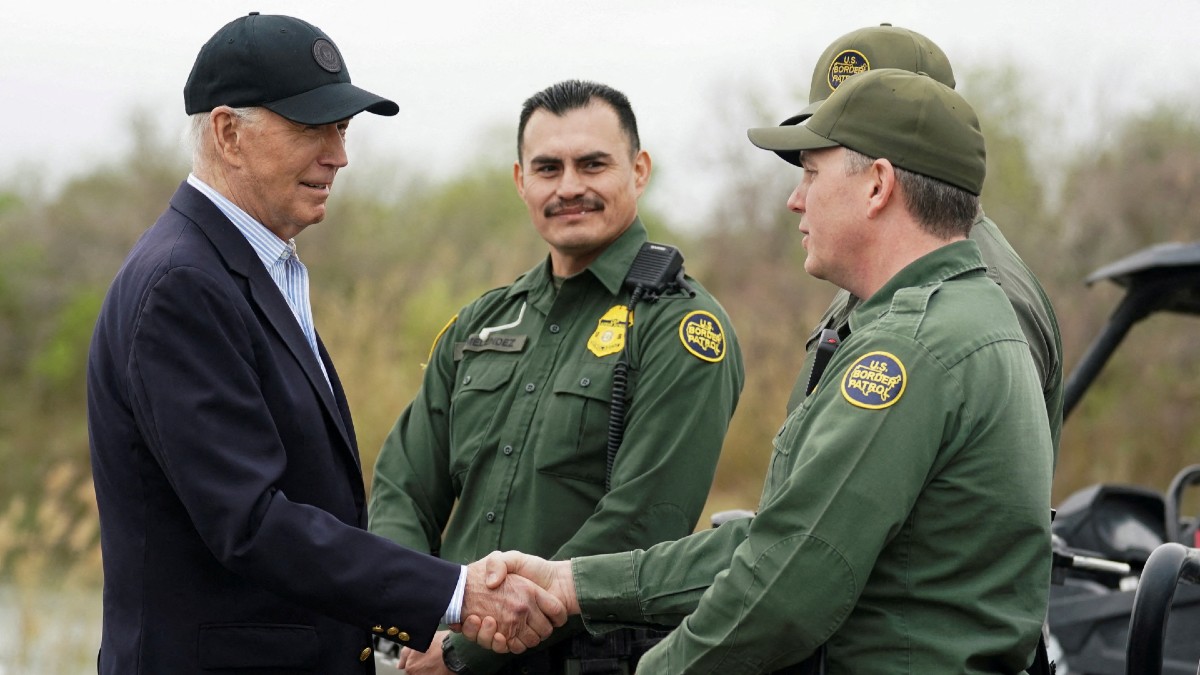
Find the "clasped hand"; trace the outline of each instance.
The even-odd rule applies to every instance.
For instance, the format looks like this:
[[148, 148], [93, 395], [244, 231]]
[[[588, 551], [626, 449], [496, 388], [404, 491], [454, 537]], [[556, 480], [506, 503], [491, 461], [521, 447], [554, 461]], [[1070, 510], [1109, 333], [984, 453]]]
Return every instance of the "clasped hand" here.
[[[467, 638], [498, 653], [522, 653], [550, 635], [554, 628], [565, 623], [570, 608], [557, 565], [537, 557], [514, 552], [494, 552], [483, 559], [469, 565], [462, 612], [463, 624], [451, 628], [461, 631]], [[569, 562], [562, 561], [570, 586], [569, 601], [574, 604], [574, 587], [570, 575]]]
[[493, 553], [468, 567], [467, 592], [462, 613], [465, 621], [458, 628], [469, 640], [499, 653], [520, 653], [549, 636], [553, 628], [564, 624], [568, 615], [580, 613], [569, 561], [551, 561], [514, 551]]

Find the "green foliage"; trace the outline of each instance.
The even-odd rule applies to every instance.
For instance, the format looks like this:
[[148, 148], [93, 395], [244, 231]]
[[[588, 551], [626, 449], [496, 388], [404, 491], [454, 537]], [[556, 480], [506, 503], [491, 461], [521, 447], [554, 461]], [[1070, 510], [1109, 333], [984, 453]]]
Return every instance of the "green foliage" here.
[[[1044, 240], [1049, 230], [1045, 221], [1045, 167], [1038, 164], [1033, 154], [1035, 147], [1028, 142], [1039, 133], [1028, 121], [1045, 117], [1038, 110], [1035, 92], [1028, 91], [1026, 82], [1014, 68], [1010, 66], [991, 70], [976, 70], [967, 76], [972, 85], [966, 95], [979, 115], [987, 146], [987, 178], [982, 197], [988, 214], [1004, 228], [1007, 238], [1024, 241]], [[972, 90], [981, 90], [987, 94], [972, 95]]]
[[84, 287], [69, 298], [58, 313], [52, 333], [31, 362], [30, 368], [32, 376], [45, 381], [49, 387], [61, 387], [75, 384], [86, 369], [87, 346], [103, 297], [102, 289]]
[[[47, 196], [38, 192], [37, 181], [25, 176], [21, 184], [0, 187], [0, 237], [6, 244], [0, 248], [0, 463], [7, 468], [0, 476], [0, 513], [18, 500], [31, 504], [39, 503], [52, 467], [65, 463], [72, 471], [72, 483], [89, 483], [84, 383], [89, 338], [106, 287], [134, 240], [154, 219], [184, 172], [176, 152], [159, 139], [141, 116], [130, 124], [134, 142], [130, 154], [111, 165], [101, 166], [68, 181], [60, 193]], [[50, 557], [62, 556], [63, 550], [51, 548]], [[0, 566], [0, 576], [12, 571]]]
[[19, 195], [13, 192], [7, 191], [0, 191], [0, 216], [22, 207], [23, 201]]
[[31, 348], [31, 337], [18, 329], [29, 326], [34, 320], [31, 300], [37, 289], [34, 282], [42, 277], [40, 247], [30, 242], [7, 237], [3, 227], [3, 216], [0, 216], [0, 236], [12, 243], [0, 248], [0, 345], [6, 346], [0, 353], [0, 376], [7, 380], [18, 375], [23, 369], [23, 361]]
[[[1200, 227], [1200, 120], [1196, 100], [1153, 104], [1146, 111], [1118, 121], [1104, 137], [1065, 163], [1060, 206], [1054, 216], [1056, 239], [1046, 250], [1060, 261], [1048, 283], [1058, 309], [1069, 367], [1076, 361], [1116, 307], [1120, 294], [1108, 281], [1085, 290], [1079, 279], [1101, 266], [1157, 243], [1196, 240]], [[1163, 491], [1177, 470], [1200, 460], [1197, 443], [1200, 432], [1194, 413], [1200, 394], [1193, 375], [1200, 369], [1200, 353], [1194, 343], [1198, 317], [1155, 315], [1132, 330], [1126, 341], [1152, 347], [1137, 350], [1119, 349], [1093, 385], [1064, 429], [1064, 446], [1056, 482], [1061, 495], [1101, 479], [1140, 484]]]
[[1065, 201], [1071, 205], [1062, 218], [1063, 242], [1088, 270], [1150, 245], [1163, 242], [1192, 240], [1200, 230], [1200, 116], [1195, 105], [1159, 104], [1144, 113], [1121, 122], [1106, 139], [1075, 160], [1069, 167], [1064, 190]]

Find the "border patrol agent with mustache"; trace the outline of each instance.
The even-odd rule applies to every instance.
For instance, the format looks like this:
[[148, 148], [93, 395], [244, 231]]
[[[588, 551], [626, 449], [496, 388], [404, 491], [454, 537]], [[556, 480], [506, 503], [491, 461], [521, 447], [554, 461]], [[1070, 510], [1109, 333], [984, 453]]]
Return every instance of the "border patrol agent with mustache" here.
[[[490, 291], [463, 308], [435, 340], [420, 391], [385, 441], [375, 469], [369, 529], [417, 550], [435, 552], [447, 560], [473, 561], [495, 550], [519, 549], [557, 558], [646, 547], [692, 533], [705, 503], [725, 433], [744, 380], [741, 354], [730, 320], [718, 302], [689, 276], [694, 298], [679, 292], [627, 311], [631, 293], [622, 285], [648, 235], [637, 214], [637, 201], [650, 175], [650, 157], [639, 145], [633, 113], [624, 94], [597, 83], [569, 81], [551, 86], [527, 100], [521, 113], [514, 181], [537, 230], [550, 246], [549, 256], [508, 286]], [[576, 673], [591, 639], [573, 644], [570, 629], [560, 629], [542, 647], [515, 659], [488, 653], [457, 635], [447, 635], [444, 654], [404, 652], [401, 658], [410, 673], [443, 672], [442, 663], [456, 672]], [[631, 364], [625, 430], [610, 475], [606, 477], [606, 446], [615, 369], [624, 348]], [[595, 656], [612, 659], [613, 673], [633, 671], [627, 643], [638, 636], [618, 631]]]

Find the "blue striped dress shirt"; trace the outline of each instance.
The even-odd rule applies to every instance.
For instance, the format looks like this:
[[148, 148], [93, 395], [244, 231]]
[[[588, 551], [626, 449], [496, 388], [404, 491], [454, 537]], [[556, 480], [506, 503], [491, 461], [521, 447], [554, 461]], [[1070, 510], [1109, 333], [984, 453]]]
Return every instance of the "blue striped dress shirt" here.
[[214, 204], [238, 229], [250, 244], [259, 257], [286, 300], [298, 322], [307, 341], [314, 354], [328, 383], [328, 374], [318, 352], [309, 296], [309, 280], [307, 270], [298, 257], [294, 238], [285, 242], [231, 201], [193, 174], [189, 174], [187, 182], [211, 200]]

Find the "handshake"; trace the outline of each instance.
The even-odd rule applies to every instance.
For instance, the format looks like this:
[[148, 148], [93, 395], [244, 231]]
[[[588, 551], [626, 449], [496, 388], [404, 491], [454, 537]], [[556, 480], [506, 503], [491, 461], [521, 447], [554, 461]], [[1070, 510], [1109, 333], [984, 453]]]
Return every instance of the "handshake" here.
[[[462, 623], [451, 626], [452, 630], [462, 633], [467, 639], [495, 652], [519, 654], [536, 645], [551, 634], [554, 628], [564, 624], [569, 615], [580, 613], [570, 561], [551, 561], [514, 551], [504, 552], [497, 551], [468, 566], [462, 610]], [[428, 651], [423, 653], [406, 648], [401, 650], [398, 666], [413, 675], [428, 673], [445, 673], [442, 655], [443, 632], [436, 636]]]
[[496, 551], [469, 566], [462, 612], [463, 622], [455, 628], [471, 641], [499, 653], [521, 653], [550, 635], [554, 627], [563, 625], [568, 616], [580, 613], [570, 561], [550, 561], [515, 551], [503, 552]]

